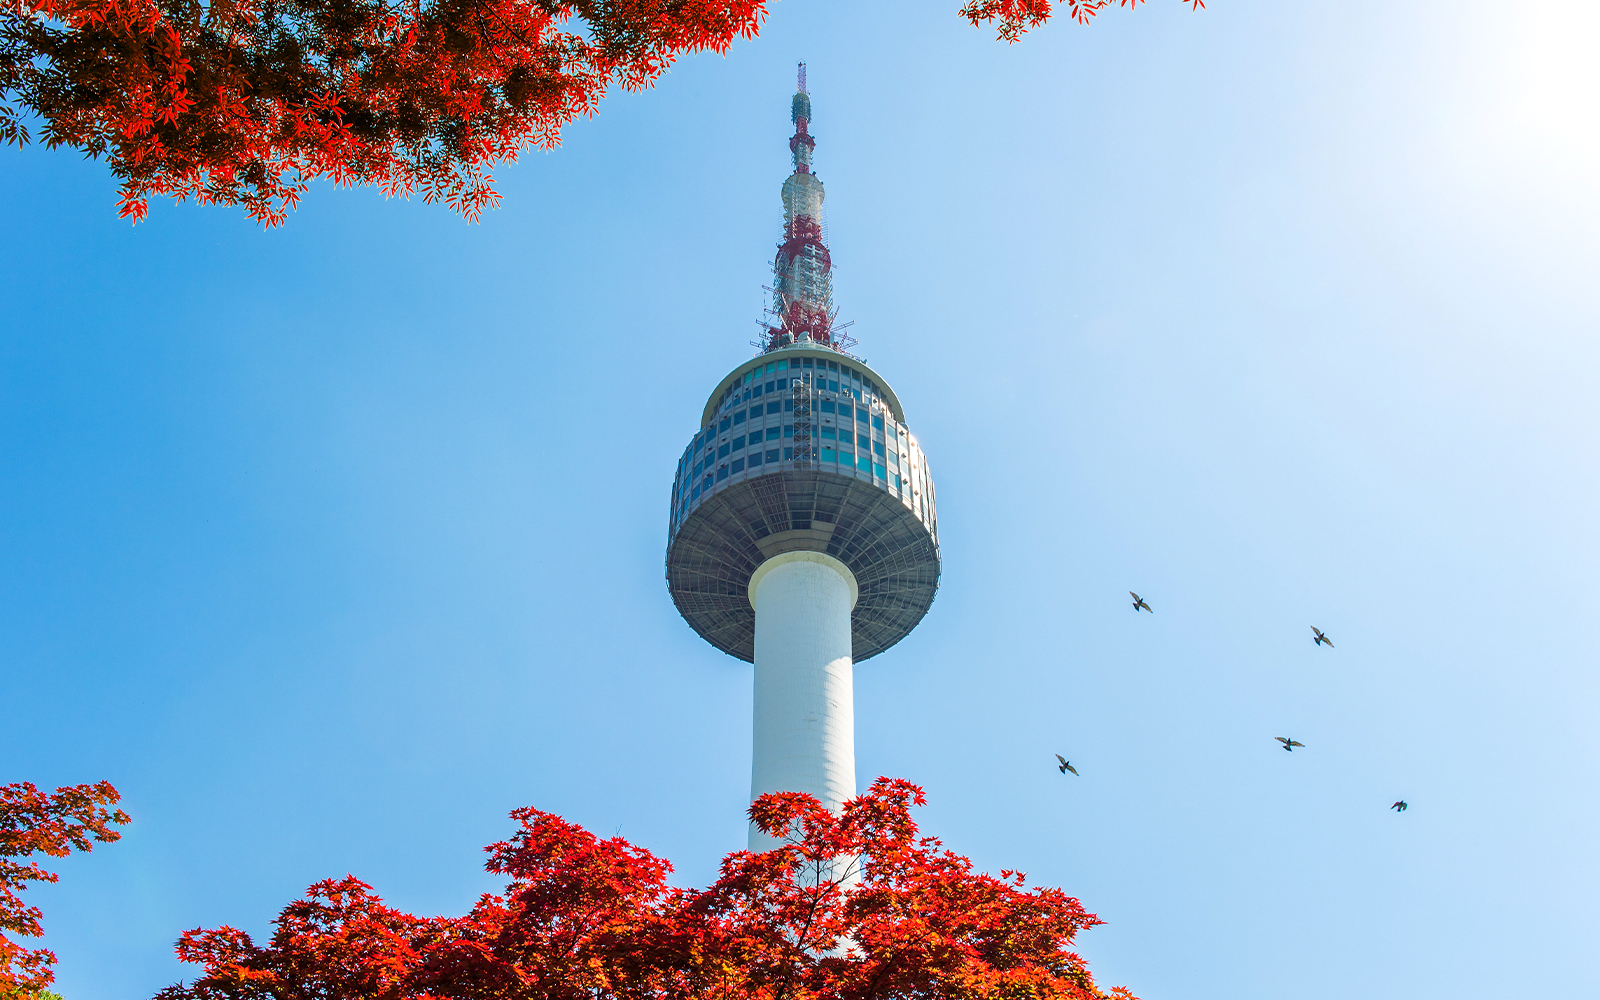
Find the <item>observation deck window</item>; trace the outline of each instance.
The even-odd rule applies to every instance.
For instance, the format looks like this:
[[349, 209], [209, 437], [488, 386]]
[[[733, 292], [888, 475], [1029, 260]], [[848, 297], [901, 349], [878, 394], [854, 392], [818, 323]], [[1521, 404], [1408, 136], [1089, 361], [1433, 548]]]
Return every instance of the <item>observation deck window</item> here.
[[885, 425], [882, 416], [876, 416], [872, 418], [872, 426], [880, 431], [885, 430]]
[[767, 463], [775, 462], [779, 460], [779, 450], [775, 449], [768, 449], [765, 453]]
[[731, 424], [731, 417], [724, 417], [720, 422], [720, 430], [724, 432], [729, 431]]
[[792, 460], [793, 454], [793, 448], [786, 448], [783, 449], [783, 457], [785, 461]]
[[735, 413], [732, 418], [735, 425], [743, 423], [746, 419], [746, 413], [743, 409]]
[[744, 448], [745, 444], [745, 436], [738, 436], [733, 439], [731, 444], [732, 450], [736, 451]]
[[781, 434], [781, 428], [777, 426], [766, 427], [765, 437], [767, 441], [778, 440]]
[[783, 436], [787, 438], [792, 438], [794, 434], [794, 426], [791, 424], [783, 426]]
[[858, 422], [865, 424], [869, 422], [870, 418], [870, 411], [864, 408], [856, 408], [856, 418]]
[[730, 444], [724, 443], [719, 447], [717, 454], [718, 459], [727, 457], [730, 451]]
[[829, 392], [837, 393], [840, 391], [838, 382], [830, 379], [827, 384]]
[[721, 481], [727, 478], [729, 471], [727, 464], [719, 466], [717, 473], [717, 480]]
[[821, 411], [825, 413], [835, 413], [835, 404], [833, 401], [823, 400], [820, 404]]
[[831, 427], [824, 427], [820, 429], [820, 435], [823, 439], [832, 440], [836, 439], [835, 429]]
[[[775, 381], [770, 381], [766, 383], [766, 392], [771, 393], [775, 391]], [[769, 368], [770, 371], [770, 365]]]
[[865, 449], [869, 448], [873, 442], [868, 434], [858, 433], [857, 438], [858, 444], [860, 448]]
[[748, 464], [752, 467], [762, 464], [762, 452], [758, 451], [751, 453], [748, 458]]
[[830, 361], [827, 363], [830, 370], [835, 372], [839, 371], [839, 366], [837, 362], [833, 361]]
[[820, 448], [821, 456], [821, 460], [825, 462], [837, 462], [837, 456], [835, 450], [827, 447]]
[[887, 475], [887, 471], [882, 464], [873, 463], [872, 470], [874, 477], [880, 479], [885, 479]]
[[[782, 411], [784, 408], [779, 402], [771, 402], [766, 405], [766, 414], [771, 415], [776, 414]], [[789, 402], [792, 409], [792, 400], [787, 402]]]
[[745, 460], [741, 458], [733, 461], [731, 466], [731, 470], [734, 474], [744, 470]]
[[800, 360], [803, 367], [814, 367], [814, 358], [806, 357]]
[[883, 443], [879, 442], [873, 442], [872, 445], [873, 450], [878, 456], [883, 457], [886, 453]]

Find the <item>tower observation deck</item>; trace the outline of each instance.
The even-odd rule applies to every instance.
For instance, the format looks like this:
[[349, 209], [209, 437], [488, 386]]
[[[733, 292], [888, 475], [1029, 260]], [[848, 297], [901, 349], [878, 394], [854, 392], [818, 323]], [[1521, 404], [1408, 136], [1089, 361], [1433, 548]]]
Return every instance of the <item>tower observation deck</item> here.
[[[680, 459], [672, 489], [665, 577], [675, 605], [691, 627], [712, 645], [755, 666], [752, 798], [773, 791], [806, 791], [834, 810], [855, 794], [852, 675], [854, 662], [876, 655], [905, 637], [927, 613], [936, 593], [940, 569], [935, 494], [929, 467], [898, 398], [881, 375], [841, 348], [835, 325], [830, 258], [822, 227], [823, 184], [810, 170], [815, 141], [809, 134], [811, 106], [802, 63], [792, 106], [794, 171], [783, 185], [784, 229], [774, 263], [772, 322], [764, 326], [760, 353], [721, 378], [703, 408], [698, 427]], [[751, 849], [773, 846], [752, 828]]]

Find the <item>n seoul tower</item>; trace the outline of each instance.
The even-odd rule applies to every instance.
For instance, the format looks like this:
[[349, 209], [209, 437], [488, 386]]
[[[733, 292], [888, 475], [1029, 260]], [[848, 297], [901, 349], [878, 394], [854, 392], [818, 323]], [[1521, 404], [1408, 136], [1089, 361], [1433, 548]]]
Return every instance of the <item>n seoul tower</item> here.
[[[884, 378], [846, 350], [835, 324], [830, 257], [821, 223], [824, 187], [812, 170], [811, 104], [802, 63], [793, 102], [792, 173], [783, 184], [784, 229], [775, 260], [773, 321], [764, 326], [758, 354], [718, 381], [703, 409], [699, 427], [680, 459], [672, 490], [665, 577], [675, 605], [692, 628], [716, 648], [755, 665], [751, 798], [777, 791], [807, 792], [834, 811], [855, 794], [853, 665], [893, 646], [916, 626], [934, 601], [940, 570], [935, 497], [929, 465], [907, 423], [901, 403]], [[775, 844], [752, 826], [750, 849], [766, 850]]]

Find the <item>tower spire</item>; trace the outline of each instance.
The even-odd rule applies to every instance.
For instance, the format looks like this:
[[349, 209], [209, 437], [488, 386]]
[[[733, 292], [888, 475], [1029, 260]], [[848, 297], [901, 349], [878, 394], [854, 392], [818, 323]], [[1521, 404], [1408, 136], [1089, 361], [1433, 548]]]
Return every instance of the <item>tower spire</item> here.
[[802, 341], [834, 348], [833, 326], [835, 314], [831, 278], [831, 257], [823, 238], [821, 221], [824, 190], [822, 182], [810, 171], [815, 142], [808, 129], [812, 114], [811, 99], [806, 86], [806, 66], [802, 61], [797, 68], [797, 90], [791, 101], [791, 117], [796, 129], [789, 142], [794, 170], [783, 186], [784, 232], [774, 263], [774, 303], [772, 312], [777, 322], [767, 325], [766, 351]]

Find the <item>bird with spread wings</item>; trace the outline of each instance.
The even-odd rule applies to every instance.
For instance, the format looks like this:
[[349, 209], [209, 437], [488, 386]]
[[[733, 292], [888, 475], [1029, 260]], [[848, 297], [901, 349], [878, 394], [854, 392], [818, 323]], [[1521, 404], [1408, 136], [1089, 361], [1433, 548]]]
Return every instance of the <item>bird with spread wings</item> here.
[[1070, 771], [1076, 776], [1080, 774], [1072, 764], [1059, 754], [1056, 754], [1057, 759], [1060, 763], [1058, 770], [1063, 774]]
[[1134, 598], [1133, 606], [1136, 611], [1143, 610], [1153, 613], [1153, 609], [1149, 606], [1147, 602], [1136, 593], [1130, 591], [1129, 594]]
[[1314, 634], [1314, 643], [1320, 646], [1324, 644], [1332, 648], [1334, 644], [1331, 641], [1321, 630], [1314, 626], [1310, 626]]
[[1293, 748], [1298, 747], [1304, 747], [1306, 745], [1290, 738], [1282, 737], [1274, 737], [1283, 745], [1283, 749], [1292, 752]]

